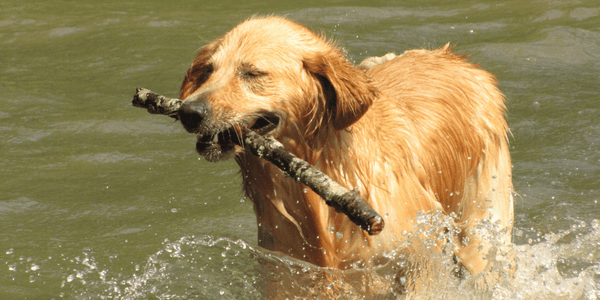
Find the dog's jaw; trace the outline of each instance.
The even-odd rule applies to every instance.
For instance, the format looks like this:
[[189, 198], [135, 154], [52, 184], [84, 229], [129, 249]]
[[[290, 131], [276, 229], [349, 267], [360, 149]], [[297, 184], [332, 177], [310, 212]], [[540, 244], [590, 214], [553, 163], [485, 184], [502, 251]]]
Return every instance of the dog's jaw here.
[[215, 134], [205, 135], [198, 134], [198, 139], [196, 145], [196, 150], [200, 156], [204, 157], [207, 161], [216, 162], [226, 160], [234, 156], [235, 154], [235, 149], [236, 145], [232, 139], [233, 138], [237, 139], [239, 137], [232, 127], [231, 129], [219, 132]]
[[196, 150], [200, 156], [204, 157], [207, 161], [216, 162], [227, 160], [235, 156], [237, 152], [242, 151], [241, 145], [243, 145], [241, 134], [242, 128], [246, 128], [262, 136], [276, 132], [281, 119], [276, 113], [266, 112], [248, 122], [243, 122], [239, 125], [231, 126], [225, 129], [212, 131], [208, 133], [198, 133], [197, 136]]

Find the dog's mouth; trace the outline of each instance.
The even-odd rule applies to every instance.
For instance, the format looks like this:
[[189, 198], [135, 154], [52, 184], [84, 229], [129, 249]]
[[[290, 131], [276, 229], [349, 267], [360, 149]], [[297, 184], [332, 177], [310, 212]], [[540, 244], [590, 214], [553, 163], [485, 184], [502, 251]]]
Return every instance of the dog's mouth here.
[[221, 130], [216, 130], [210, 133], [199, 133], [196, 145], [196, 151], [208, 161], [215, 162], [231, 158], [235, 153], [235, 145], [239, 146], [243, 145], [242, 131], [245, 129], [252, 131], [260, 135], [265, 135], [275, 130], [280, 123], [280, 119], [275, 113], [267, 112], [261, 114], [257, 117], [235, 126], [228, 127]]

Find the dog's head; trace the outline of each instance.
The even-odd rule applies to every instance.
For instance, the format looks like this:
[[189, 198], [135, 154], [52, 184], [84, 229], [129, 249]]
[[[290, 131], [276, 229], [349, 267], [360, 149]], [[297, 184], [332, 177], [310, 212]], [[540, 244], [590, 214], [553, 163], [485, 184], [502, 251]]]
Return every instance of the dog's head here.
[[346, 60], [341, 50], [330, 42], [303, 26], [279, 17], [251, 18], [240, 24], [231, 31], [202, 48], [189, 69], [181, 86], [180, 98], [185, 101], [179, 112], [180, 119], [186, 130], [198, 135], [197, 152], [211, 162], [233, 157], [240, 128], [246, 128], [262, 135], [270, 134], [276, 137], [294, 130], [304, 136], [315, 134], [329, 126], [336, 130], [342, 130], [357, 121], [368, 109], [376, 96], [376, 90], [370, 83], [365, 73]]

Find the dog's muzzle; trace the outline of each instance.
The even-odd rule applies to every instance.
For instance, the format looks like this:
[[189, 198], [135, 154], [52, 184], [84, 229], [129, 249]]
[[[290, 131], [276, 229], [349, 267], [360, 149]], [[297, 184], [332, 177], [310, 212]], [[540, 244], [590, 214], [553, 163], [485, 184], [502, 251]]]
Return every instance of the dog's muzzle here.
[[276, 129], [280, 122], [280, 118], [277, 114], [270, 112], [259, 112], [251, 114], [250, 117], [239, 120], [234, 120], [231, 114], [221, 112], [218, 118], [215, 116], [211, 107], [207, 102], [202, 99], [189, 99], [184, 102], [178, 111], [180, 121], [184, 127], [188, 132], [197, 134], [196, 151], [207, 160], [215, 162], [231, 158], [235, 153], [235, 145], [242, 145], [242, 140], [241, 133], [244, 128], [255, 132], [260, 135], [264, 135], [269, 133]]

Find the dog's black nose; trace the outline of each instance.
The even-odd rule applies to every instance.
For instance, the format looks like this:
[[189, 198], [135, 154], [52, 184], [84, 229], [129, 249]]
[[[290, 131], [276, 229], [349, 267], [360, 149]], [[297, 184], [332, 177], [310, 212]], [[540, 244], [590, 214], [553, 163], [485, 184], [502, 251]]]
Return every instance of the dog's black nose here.
[[195, 133], [199, 130], [201, 123], [210, 115], [210, 110], [208, 106], [204, 101], [196, 99], [191, 99], [185, 101], [179, 109], [178, 114], [182, 124], [187, 131], [191, 133]]

